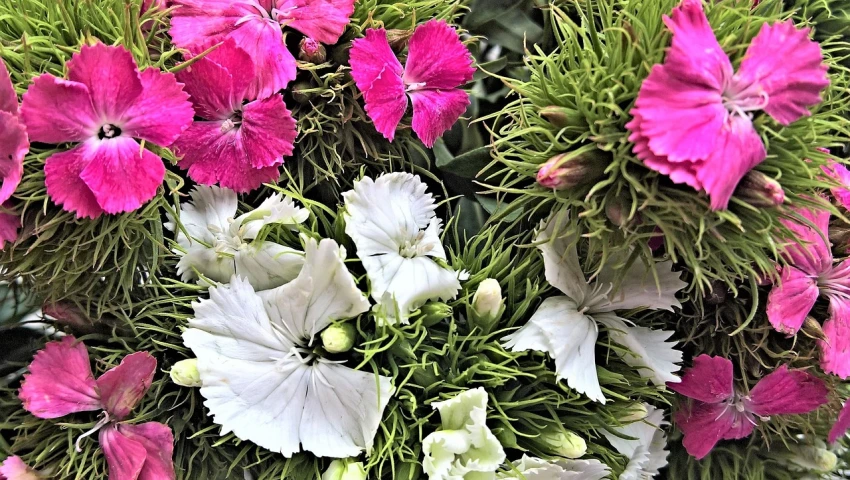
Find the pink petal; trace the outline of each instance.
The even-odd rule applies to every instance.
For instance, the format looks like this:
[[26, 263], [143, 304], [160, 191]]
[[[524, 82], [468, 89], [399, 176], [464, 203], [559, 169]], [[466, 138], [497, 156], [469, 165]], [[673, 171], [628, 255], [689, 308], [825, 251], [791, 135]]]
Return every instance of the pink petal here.
[[89, 143], [97, 143], [97, 139], [93, 141], [81, 144], [71, 150], [51, 155], [45, 162], [45, 183], [49, 197], [66, 211], [75, 212], [78, 218], [95, 218], [102, 214], [103, 210], [88, 185], [79, 176], [90, 162], [92, 147]]
[[291, 27], [320, 42], [327, 44], [335, 44], [343, 34], [353, 12], [355, 0], [277, 0], [278, 20], [283, 25]]
[[66, 336], [62, 340], [47, 343], [43, 349], [37, 353], [29, 367], [29, 374], [25, 375], [18, 395], [23, 403], [24, 408], [38, 418], [57, 418], [76, 412], [100, 410], [102, 406], [90, 365], [87, 350], [84, 344], [71, 336]]
[[127, 417], [144, 395], [151, 385], [156, 368], [157, 362], [148, 352], [136, 352], [123, 358], [120, 364], [106, 372], [97, 379], [97, 385], [100, 392], [104, 408], [114, 419], [121, 420]]
[[731, 79], [733, 75], [733, 70], [730, 60], [719, 44], [704, 12], [701, 0], [684, 0], [681, 5], [673, 10], [670, 17], [664, 17], [664, 22], [673, 33], [671, 45], [664, 63], [670, 66], [672, 71], [676, 71], [686, 74], [689, 82], [703, 85], [712, 90], [716, 91], [723, 88], [727, 80]]
[[795, 237], [788, 239], [789, 244], [783, 250], [783, 254], [790, 264], [813, 276], [817, 276], [828, 271], [832, 267], [833, 259], [830, 243], [826, 237], [829, 225], [830, 213], [825, 210], [813, 210], [798, 208], [793, 211], [803, 220], [797, 220], [793, 218], [785, 218], [781, 219], [782, 224], [790, 230]]
[[374, 81], [369, 89], [364, 92], [365, 110], [373, 122], [377, 131], [390, 141], [394, 139], [396, 129], [407, 108], [407, 99], [402, 79], [390, 70], [385, 68]]
[[763, 24], [759, 33], [752, 41], [741, 64], [735, 81], [747, 85], [754, 85], [762, 92], [767, 95], [768, 103], [764, 110], [778, 122], [787, 125], [810, 113], [807, 108], [821, 102], [821, 93], [829, 84], [827, 70], [819, 44], [809, 39], [809, 28], [798, 30], [790, 20], [772, 25]]
[[182, 48], [189, 49], [205, 44], [208, 46], [224, 39], [226, 35], [235, 30], [240, 19], [260, 13], [251, 4], [249, 0], [176, 0], [172, 2], [175, 7], [172, 15], [169, 33], [174, 44]]
[[843, 300], [832, 300], [830, 304], [830, 317], [823, 325], [823, 331], [826, 339], [818, 342], [821, 352], [821, 368], [827, 373], [836, 375], [843, 379], [850, 377], [850, 305]]
[[240, 108], [254, 76], [254, 65], [248, 53], [236, 45], [234, 39], [228, 39], [218, 48], [203, 58], [195, 62], [177, 74], [178, 79], [185, 84], [185, 89], [190, 94], [196, 114], [207, 120], [224, 120]]
[[748, 421], [744, 415], [737, 414], [735, 408], [722, 404], [694, 402], [691, 406], [681, 406], [675, 417], [677, 426], [684, 434], [683, 445], [689, 454], [698, 459], [704, 458], [721, 439], [737, 439], [747, 437], [753, 431], [753, 424]]
[[449, 90], [434, 90], [428, 89], [414, 91], [410, 93], [413, 110], [413, 116], [412, 127], [420, 139], [427, 147], [431, 148], [439, 137], [455, 123], [465, 111], [470, 102], [468, 94], [464, 91], [459, 89]]
[[68, 142], [78, 142], [97, 136], [99, 116], [95, 113], [88, 88], [84, 84], [63, 80], [46, 74], [36, 77], [22, 98], [21, 115], [27, 128], [27, 132], [31, 141], [53, 144]]
[[79, 176], [91, 190], [103, 211], [111, 214], [133, 211], [155, 196], [165, 176], [165, 168], [160, 157], [141, 147], [134, 139], [126, 137], [119, 137], [111, 139], [93, 140], [86, 143], [86, 147], [90, 160]]
[[828, 437], [828, 441], [831, 443], [835, 443], [840, 438], [844, 436], [848, 429], [850, 429], [850, 400], [844, 404], [844, 405], [838, 416], [836, 422], [830, 430]]
[[694, 358], [692, 367], [688, 369], [682, 377], [680, 383], [668, 383], [667, 387], [680, 394], [704, 403], [717, 403], [728, 399], [733, 396], [733, 366], [731, 361], [722, 357], [714, 357], [703, 354]]
[[[22, 221], [20, 215], [16, 213], [8, 213], [4, 211], [0, 211], [0, 251], [4, 248], [6, 243], [12, 243], [16, 241], [18, 237], [18, 230], [21, 226]], [[3, 207], [4, 209], [8, 209], [8, 201]]]
[[470, 81], [475, 70], [472, 66], [472, 58], [470, 53], [461, 41], [456, 30], [443, 20], [430, 20], [416, 28], [410, 39], [408, 49], [408, 56], [405, 67], [404, 76], [405, 83], [409, 85], [422, 84], [429, 89], [451, 89], [456, 88]]
[[297, 135], [296, 123], [284, 102], [280, 94], [249, 103], [244, 106], [242, 112], [242, 122], [239, 133], [249, 164], [255, 168], [278, 166], [282, 161], [281, 157], [291, 155], [294, 148], [293, 143]]
[[137, 425], [121, 424], [117, 427], [119, 434], [141, 445], [146, 451], [146, 459], [137, 480], [172, 480], [176, 478], [172, 457], [174, 440], [171, 430], [168, 426], [154, 421]]
[[766, 307], [768, 319], [777, 331], [794, 336], [801, 327], [816, 301], [820, 293], [818, 287], [816, 278], [796, 268], [788, 266], [781, 269], [779, 282], [773, 286], [769, 294]]
[[631, 133], [628, 140], [634, 143], [633, 153], [650, 169], [665, 175], [669, 176], [674, 183], [683, 183], [688, 185], [697, 190], [702, 190], [702, 185], [696, 177], [697, 173], [695, 166], [689, 162], [670, 162], [666, 156], [661, 156], [655, 155], [649, 147], [649, 139], [643, 133], [641, 129], [642, 121], [642, 117], [639, 109], [635, 108], [630, 112], [634, 118], [625, 126]]
[[22, 461], [20, 457], [12, 455], [6, 458], [0, 466], [0, 480], [39, 480], [41, 477], [31, 468]]
[[206, 185], [219, 184], [224, 187], [243, 193], [260, 187], [263, 183], [276, 181], [279, 177], [279, 168], [276, 166], [260, 168], [254, 168], [250, 164], [238, 129], [232, 129], [222, 134], [222, 122], [199, 122], [194, 123], [174, 144], [175, 151], [183, 157], [178, 164], [179, 168], [188, 169], [188, 174], [195, 182]]
[[825, 173], [844, 186], [833, 188], [830, 191], [835, 199], [846, 209], [850, 210], [850, 171], [841, 163], [830, 161], [829, 165], [822, 167]]
[[365, 37], [354, 40], [351, 47], [349, 63], [351, 67], [351, 74], [359, 90], [365, 94], [370, 89], [377, 78], [387, 71], [387, 75], [392, 75], [400, 78], [403, 72], [403, 68], [388, 43], [386, 31], [382, 29], [368, 29], [365, 33]]
[[296, 75], [296, 62], [294, 57], [289, 51], [284, 42], [280, 26], [277, 22], [266, 19], [251, 19], [243, 23], [230, 34], [238, 46], [245, 50], [254, 62], [256, 75], [247, 95], [248, 98], [264, 98], [272, 95], [285, 88]]
[[176, 139], [192, 122], [194, 115], [192, 105], [188, 100], [189, 96], [178, 82], [173, 74], [161, 72], [155, 69], [147, 69], [141, 75], [143, 92], [125, 113], [126, 120], [122, 126], [123, 131], [126, 136], [142, 139], [163, 147], [171, 145]]
[[25, 127], [18, 117], [6, 112], [0, 112], [0, 176], [2, 176], [2, 187], [0, 187], [0, 204], [7, 201], [13, 194], [21, 180], [23, 172], [23, 160], [29, 149], [29, 143]]
[[100, 430], [99, 441], [108, 465], [108, 480], [138, 480], [147, 458], [147, 450], [142, 444], [123, 435], [115, 424], [110, 424]]
[[14, 116], [18, 116], [18, 106], [17, 95], [11, 80], [10, 75], [4, 62], [0, 59], [0, 112], [5, 112]]
[[67, 64], [69, 80], [83, 84], [88, 88], [94, 110], [105, 123], [118, 122], [144, 91], [137, 65], [131, 54], [122, 46], [107, 46], [99, 42], [92, 46], [84, 45], [81, 49]]
[[806, 372], [799, 370], [788, 370], [787, 365], [783, 365], [773, 372], [762, 378], [750, 392], [750, 400], [746, 406], [747, 410], [759, 416], [767, 416], [785, 414], [801, 414], [811, 412], [828, 401], [828, 389], [822, 380]]

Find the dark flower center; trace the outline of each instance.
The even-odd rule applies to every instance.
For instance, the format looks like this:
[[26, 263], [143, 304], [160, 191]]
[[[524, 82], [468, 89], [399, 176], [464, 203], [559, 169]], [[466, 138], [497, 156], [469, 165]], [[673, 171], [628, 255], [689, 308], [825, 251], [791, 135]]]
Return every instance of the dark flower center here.
[[105, 139], [114, 138], [120, 136], [122, 132], [120, 128], [114, 125], [110, 124], [104, 124], [100, 129], [97, 136], [101, 139]]

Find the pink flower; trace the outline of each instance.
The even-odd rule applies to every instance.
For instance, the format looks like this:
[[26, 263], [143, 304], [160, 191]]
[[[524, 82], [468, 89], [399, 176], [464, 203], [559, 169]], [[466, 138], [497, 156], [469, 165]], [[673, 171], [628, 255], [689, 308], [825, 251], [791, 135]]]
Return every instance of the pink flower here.
[[831, 429], [828, 435], [828, 440], [830, 443], [834, 443], [840, 438], [844, 436], [848, 429], [850, 429], [850, 400], [844, 404], [844, 405], [838, 416], [837, 420]]
[[169, 427], [160, 423], [150, 422], [135, 425], [122, 423], [150, 387], [156, 367], [156, 361], [149, 353], [139, 352], [126, 356], [117, 367], [112, 368], [95, 380], [90, 365], [86, 346], [69, 335], [58, 341], [50, 342], [35, 357], [18, 393], [24, 408], [38, 418], [51, 419], [77, 412], [102, 410], [103, 417], [92, 430], [77, 439], [78, 444], [85, 437], [99, 431], [99, 440], [108, 464], [110, 480], [170, 480], [176, 478], [172, 461], [173, 436]]
[[[822, 167], [823, 171], [829, 176], [840, 183], [843, 187], [836, 187], [829, 190], [833, 196], [844, 208], [850, 210], [850, 172], [843, 164], [830, 160], [828, 164]], [[819, 147], [816, 149], [830, 156], [830, 150]]]
[[254, 98], [263, 98], [271, 95], [286, 87], [296, 74], [296, 61], [287, 48], [281, 30], [281, 26], [288, 26], [322, 43], [335, 44], [343, 34], [353, 12], [355, 0], [175, 0], [174, 5], [178, 6], [172, 16], [170, 33], [176, 46], [192, 50], [204, 45], [210, 45], [231, 38], [250, 55], [256, 67], [257, 75], [252, 82], [247, 94]]
[[633, 119], [626, 127], [632, 132], [628, 140], [635, 143], [634, 152], [649, 168], [666, 175], [675, 183], [685, 183], [708, 194], [714, 210], [725, 209], [738, 183], [747, 172], [764, 160], [767, 152], [751, 120], [752, 113], [763, 111], [784, 126], [810, 113], [806, 108], [821, 101], [820, 92], [830, 84], [819, 45], [808, 38], [809, 29], [796, 29], [791, 21], [763, 26], [750, 45], [737, 73], [716, 39], [699, 0], [684, 0], [665, 21], [674, 36], [664, 64], [655, 65], [641, 87], [635, 106], [631, 112]]
[[444, 21], [431, 20], [416, 28], [409, 42], [407, 59], [404, 67], [394, 55], [387, 38], [387, 32], [382, 29], [368, 29], [364, 37], [354, 41], [350, 53], [351, 74], [364, 97], [366, 110], [379, 133], [392, 142], [397, 127], [406, 111], [408, 95], [413, 106], [413, 117], [412, 128], [427, 147], [432, 147], [437, 139], [456, 122], [469, 104], [468, 94], [459, 87], [472, 79], [475, 70], [472, 66], [472, 57], [459, 38], [457, 32]]
[[20, 182], [23, 174], [23, 160], [29, 149], [29, 142], [25, 126], [19, 117], [18, 100], [9, 73], [4, 63], [0, 60], [0, 177], [2, 177], [2, 186], [0, 186], [0, 205], [9, 200]]
[[187, 95], [172, 74], [150, 69], [140, 73], [131, 54], [122, 47], [110, 47], [99, 43], [93, 46], [85, 46], [67, 63], [68, 80], [46, 74], [36, 77], [23, 99], [22, 114], [31, 140], [50, 144], [77, 143], [71, 150], [53, 154], [45, 162], [45, 181], [48, 194], [57, 204], [81, 217], [95, 218], [105, 212], [111, 214], [132, 211], [154, 197], [164, 178], [165, 168], [159, 156], [140, 145], [136, 138], [164, 147], [169, 146], [192, 122], [192, 109]]
[[16, 241], [18, 237], [18, 230], [21, 225], [21, 216], [13, 211], [12, 202], [6, 201], [0, 208], [0, 249], [4, 248], [7, 242], [11, 243]]
[[283, 162], [283, 156], [292, 155], [296, 134], [296, 124], [285, 104], [281, 95], [277, 93], [259, 100], [247, 93], [255, 75], [255, 66], [247, 52], [237, 46], [231, 38], [225, 43], [178, 74], [193, 102], [197, 119], [174, 143], [174, 151], [182, 157], [178, 165], [187, 169], [191, 178], [197, 182], [206, 185], [218, 184], [239, 192], [247, 192], [279, 177], [279, 167]]
[[726, 358], [701, 355], [694, 359], [694, 365], [686, 371], [680, 383], [667, 383], [668, 388], [691, 399], [689, 403], [682, 403], [676, 415], [676, 423], [684, 434], [683, 444], [690, 455], [700, 459], [706, 456], [719, 441], [745, 438], [751, 434], [758, 418], [766, 422], [766, 417], [773, 415], [800, 414], [811, 412], [827, 402], [828, 389], [821, 380], [803, 371], [789, 371], [785, 364], [761, 379], [749, 393], [734, 390], [733, 363]]
[[40, 478], [34, 470], [27, 465], [18, 456], [10, 456], [4, 460], [0, 466], [0, 480], [38, 480]]

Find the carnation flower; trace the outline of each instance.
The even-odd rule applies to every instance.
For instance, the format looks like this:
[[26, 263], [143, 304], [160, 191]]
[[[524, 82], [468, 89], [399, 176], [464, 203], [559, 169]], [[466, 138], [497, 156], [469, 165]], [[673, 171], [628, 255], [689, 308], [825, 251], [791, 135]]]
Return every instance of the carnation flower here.
[[39, 480], [41, 477], [31, 468], [22, 461], [20, 457], [12, 455], [6, 458], [0, 465], [0, 480]]
[[685, 0], [664, 20], [673, 33], [672, 45], [663, 64], [656, 65], [642, 85], [632, 114], [633, 120], [626, 126], [631, 132], [629, 140], [635, 143], [634, 153], [651, 169], [669, 176], [673, 182], [687, 184], [710, 195], [712, 210], [725, 209], [738, 183], [747, 172], [766, 158], [765, 148], [752, 122], [752, 113], [763, 111], [783, 126], [809, 114], [807, 108], [821, 101], [820, 93], [829, 83], [820, 46], [808, 38], [809, 29], [797, 29], [791, 21], [763, 26], [751, 43], [737, 72], [715, 37], [703, 9], [701, 0]]
[[513, 462], [511, 471], [499, 473], [496, 478], [503, 480], [601, 480], [607, 477], [611, 471], [606, 465], [596, 459], [580, 460], [561, 459], [551, 462], [534, 457], [529, 457], [524, 454], [520, 460]]
[[197, 182], [206, 185], [217, 184], [242, 193], [258, 188], [265, 182], [274, 182], [279, 176], [279, 166], [284, 162], [282, 157], [292, 155], [296, 134], [296, 124], [279, 93], [258, 100], [246, 93], [256, 73], [251, 57], [230, 38], [224, 44], [178, 73], [177, 78], [184, 83], [194, 105], [197, 120], [174, 143], [175, 152], [183, 157], [177, 165], [187, 169], [190, 177]]
[[364, 38], [354, 40], [350, 54], [351, 74], [364, 98], [367, 112], [380, 133], [391, 142], [394, 138], [396, 129], [407, 109], [408, 95], [413, 106], [413, 117], [412, 128], [427, 147], [432, 147], [437, 139], [456, 122], [469, 104], [468, 94], [459, 87], [471, 80], [475, 69], [472, 65], [472, 57], [459, 38], [457, 32], [444, 21], [432, 20], [417, 27], [409, 41], [407, 60], [404, 67], [397, 59], [387, 39], [387, 32], [382, 29], [368, 29]]
[[181, 204], [180, 219], [181, 229], [170, 215], [166, 228], [174, 232], [180, 249], [174, 251], [182, 256], [178, 264], [178, 273], [184, 281], [198, 278], [198, 274], [217, 282], [228, 282], [234, 274], [244, 277], [256, 290], [264, 290], [279, 286], [294, 279], [298, 274], [304, 261], [302, 252], [273, 242], [255, 240], [263, 226], [271, 224], [294, 225], [302, 223], [309, 217], [309, 211], [296, 206], [291, 198], [277, 194], [270, 196], [255, 209], [235, 218], [238, 202], [236, 192], [218, 187], [198, 186], [190, 194], [191, 202]]
[[749, 393], [734, 388], [733, 365], [730, 360], [720, 357], [714, 357], [703, 354], [694, 359], [694, 365], [686, 371], [679, 384], [667, 384], [672, 390], [691, 399], [690, 404], [681, 403], [675, 418], [677, 425], [684, 434], [683, 444], [689, 454], [699, 459], [705, 457], [721, 439], [726, 440], [740, 439], [750, 436], [758, 419], [766, 420], [771, 415], [802, 414], [813, 411], [828, 401], [828, 390], [823, 381], [803, 371], [790, 371], [785, 364], [762, 378]]
[[[594, 283], [587, 281], [579, 263], [575, 235], [569, 234], [555, 237], [556, 229], [569, 224], [569, 210], [561, 210], [543, 224], [535, 240], [543, 256], [546, 280], [565, 295], [546, 298], [528, 322], [517, 331], [503, 339], [507, 348], [513, 351], [532, 350], [548, 352], [554, 360], [558, 379], [566, 379], [570, 387], [596, 401], [605, 402], [596, 373], [595, 346], [598, 334], [597, 321], [607, 326], [614, 341], [629, 348], [630, 353], [623, 355], [623, 360], [628, 364], [640, 369], [640, 374], [658, 385], [679, 380], [674, 374], [679, 368], [676, 364], [682, 357], [681, 352], [672, 348], [676, 343], [667, 341], [673, 332], [652, 330], [646, 327], [630, 326], [627, 321], [617, 316], [614, 311], [641, 307], [669, 310], [680, 305], [674, 294], [686, 285], [672, 269], [672, 262], [657, 262], [658, 285], [650, 270], [638, 260], [625, 272], [604, 268]], [[618, 291], [612, 292], [616, 278], [622, 278]]]
[[426, 185], [416, 176], [406, 173], [391, 173], [380, 176], [375, 180], [367, 177], [355, 182], [353, 190], [344, 193], [346, 233], [352, 239], [369, 278], [372, 298], [378, 302], [385, 315], [406, 323], [408, 314], [426, 302], [437, 298], [447, 300], [455, 297], [460, 288], [459, 274], [435, 261], [447, 259], [440, 237], [442, 221], [435, 216], [436, 205], [431, 194], [426, 193]]
[[[604, 435], [615, 449], [629, 460], [624, 471], [619, 475], [619, 480], [640, 480], [651, 478], [658, 474], [660, 469], [667, 465], [667, 439], [662, 427], [668, 423], [664, 421], [664, 411], [647, 404], [643, 404], [647, 413], [643, 419], [621, 427], [612, 428], [611, 430], [619, 435], [603, 430]], [[632, 441], [622, 437], [632, 437]]]
[[286, 47], [281, 27], [290, 27], [319, 42], [334, 45], [344, 32], [354, 8], [355, 0], [176, 0], [169, 33], [177, 46], [191, 50], [231, 38], [250, 55], [256, 68], [256, 75], [247, 91], [250, 98], [265, 98], [285, 88], [296, 75], [296, 60]]
[[93, 46], [84, 46], [67, 64], [68, 80], [46, 74], [36, 77], [23, 99], [21, 110], [31, 140], [48, 144], [77, 143], [73, 149], [48, 156], [45, 165], [45, 182], [48, 194], [53, 201], [80, 217], [96, 218], [104, 212], [112, 214], [133, 211], [154, 197], [165, 176], [165, 168], [160, 157], [138, 143], [137, 138], [166, 148], [191, 124], [192, 110], [187, 95], [172, 74], [150, 69], [140, 73], [131, 54], [122, 47], [110, 47], [99, 43]]
[[423, 470], [430, 480], [450, 480], [461, 478], [468, 474], [473, 475], [490, 474], [498, 469], [506, 457], [505, 453], [499, 441], [486, 425], [486, 411], [488, 396], [482, 387], [464, 391], [449, 400], [433, 403], [432, 407], [440, 412], [441, 429], [428, 435], [423, 441], [422, 448], [425, 457], [423, 461]]
[[[23, 160], [29, 149], [29, 142], [26, 129], [19, 115], [17, 96], [8, 71], [4, 62], [0, 61], [0, 173], [2, 173], [2, 186], [0, 186], [0, 205], [9, 200], [20, 182], [23, 174]], [[4, 229], [0, 234], [0, 249], [3, 240], [12, 241], [17, 237], [8, 238]]]
[[35, 357], [29, 367], [30, 374], [25, 375], [19, 394], [25, 409], [38, 418], [49, 419], [62, 417], [77, 412], [102, 410], [102, 418], [94, 428], [77, 439], [78, 449], [82, 439], [96, 432], [109, 468], [110, 480], [160, 479], [165, 480], [176, 478], [172, 461], [173, 436], [169, 426], [155, 422], [136, 424], [119, 423], [126, 419], [151, 386], [157, 362], [151, 355], [145, 352], [138, 352], [125, 356], [119, 365], [109, 370], [95, 380], [90, 365], [86, 346], [70, 335], [59, 341], [49, 342]]
[[305, 263], [296, 279], [280, 287], [257, 293], [245, 279], [234, 276], [229, 285], [210, 288], [210, 299], [193, 304], [195, 314], [183, 335], [184, 343], [197, 355], [201, 384], [201, 394], [215, 422], [222, 426], [222, 436], [232, 431], [237, 437], [288, 457], [303, 449], [321, 457], [354, 457], [364, 450], [369, 453], [384, 410], [393, 393], [391, 378], [353, 369], [322, 357], [315, 349], [319, 333], [335, 321], [356, 316], [369, 309], [369, 302], [357, 288], [353, 277], [344, 266], [345, 250], [332, 240], [305, 239]]

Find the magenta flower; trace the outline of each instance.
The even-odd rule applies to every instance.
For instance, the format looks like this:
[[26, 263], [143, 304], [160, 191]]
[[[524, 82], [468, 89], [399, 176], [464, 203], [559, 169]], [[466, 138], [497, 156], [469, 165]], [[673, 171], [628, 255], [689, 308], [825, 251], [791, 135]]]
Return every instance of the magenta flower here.
[[353, 12], [355, 0], [175, 0], [174, 5], [178, 6], [172, 16], [170, 33], [175, 44], [179, 47], [194, 50], [204, 45], [210, 45], [231, 38], [250, 55], [256, 67], [256, 75], [248, 91], [250, 97], [263, 98], [271, 95], [286, 87], [296, 74], [296, 60], [287, 48], [280, 27], [288, 26], [321, 43], [335, 44], [343, 34]]
[[734, 390], [733, 363], [726, 358], [709, 356], [704, 354], [694, 358], [694, 365], [686, 371], [680, 383], [667, 383], [670, 389], [691, 399], [689, 403], [681, 403], [675, 418], [678, 426], [684, 434], [683, 444], [689, 454], [699, 459], [705, 457], [719, 441], [745, 438], [751, 434], [758, 418], [764, 421], [770, 415], [801, 414], [811, 412], [827, 402], [828, 389], [823, 381], [803, 371], [789, 371], [785, 364], [761, 379], [749, 393]]
[[828, 440], [830, 443], [834, 443], [840, 438], [844, 436], [850, 427], [850, 401], [845, 403], [828, 435]]
[[699, 0], [685, 0], [664, 20], [673, 33], [673, 39], [664, 64], [655, 65], [641, 87], [635, 106], [631, 112], [633, 119], [626, 127], [631, 131], [629, 140], [635, 143], [634, 152], [648, 168], [669, 176], [673, 182], [687, 184], [710, 195], [712, 210], [725, 209], [738, 183], [747, 172], [764, 160], [767, 152], [751, 120], [752, 113], [764, 111], [780, 124], [787, 125], [810, 113], [806, 108], [821, 102], [820, 93], [829, 83], [820, 47], [808, 38], [809, 29], [797, 29], [791, 21], [763, 26], [750, 45], [737, 73], [716, 39]]
[[19, 117], [18, 100], [9, 73], [4, 63], [0, 60], [0, 177], [2, 177], [2, 186], [0, 186], [0, 205], [10, 199], [21, 180], [23, 172], [23, 161], [26, 154], [29, 150], [29, 142], [25, 126]]
[[103, 417], [93, 429], [80, 437], [77, 444], [85, 437], [99, 431], [99, 440], [108, 465], [110, 480], [168, 480], [176, 478], [172, 461], [173, 436], [169, 426], [155, 422], [136, 424], [122, 423], [141, 399], [151, 385], [157, 362], [149, 353], [139, 352], [126, 356], [117, 367], [112, 368], [95, 380], [90, 365], [86, 346], [70, 335], [61, 340], [48, 343], [35, 357], [30, 365], [19, 392], [24, 408], [38, 418], [51, 419], [78, 412], [102, 410]]
[[68, 80], [46, 74], [36, 77], [23, 98], [22, 113], [31, 140], [50, 144], [77, 143], [73, 149], [51, 155], [45, 162], [45, 182], [49, 196], [66, 210], [77, 213], [77, 217], [95, 218], [105, 212], [111, 214], [132, 211], [154, 197], [164, 178], [165, 168], [160, 157], [149, 150], [141, 147], [136, 138], [164, 147], [169, 146], [192, 122], [192, 109], [187, 95], [172, 74], [150, 69], [140, 73], [131, 54], [122, 47], [110, 47], [99, 43], [93, 46], [85, 46], [67, 63]]
[[249, 94], [248, 90], [255, 76], [255, 66], [247, 52], [237, 46], [231, 38], [225, 43], [178, 74], [178, 79], [184, 83], [194, 105], [197, 120], [181, 135], [174, 145], [175, 152], [182, 157], [178, 165], [187, 169], [190, 177], [197, 182], [206, 185], [218, 184], [239, 192], [247, 192], [279, 177], [279, 167], [283, 162], [283, 156], [292, 155], [296, 134], [296, 124], [285, 104], [281, 95], [277, 93], [259, 100]]
[[0, 480], [39, 480], [41, 477], [31, 468], [27, 465], [18, 456], [9, 456], [0, 465]]
[[396, 129], [407, 109], [407, 99], [409, 95], [413, 108], [412, 128], [427, 147], [432, 147], [437, 139], [456, 122], [469, 104], [468, 94], [459, 87], [471, 80], [475, 70], [470, 53], [460, 40], [457, 32], [444, 21], [431, 20], [417, 27], [410, 39], [406, 64], [404, 68], [393, 52], [387, 39], [387, 32], [382, 29], [368, 29], [364, 37], [354, 41], [350, 53], [351, 74], [364, 97], [366, 110], [378, 131], [388, 140], [393, 141]]

